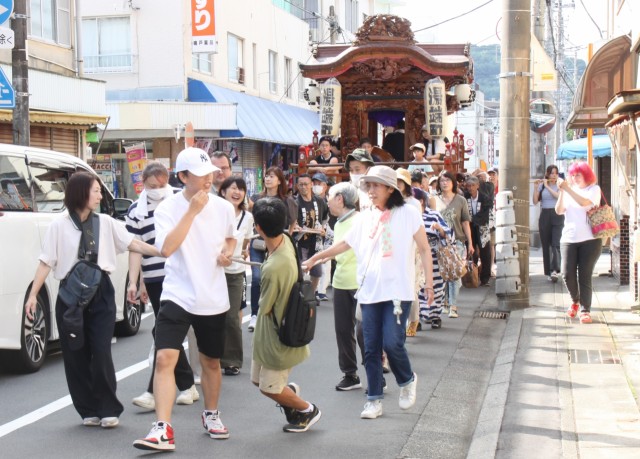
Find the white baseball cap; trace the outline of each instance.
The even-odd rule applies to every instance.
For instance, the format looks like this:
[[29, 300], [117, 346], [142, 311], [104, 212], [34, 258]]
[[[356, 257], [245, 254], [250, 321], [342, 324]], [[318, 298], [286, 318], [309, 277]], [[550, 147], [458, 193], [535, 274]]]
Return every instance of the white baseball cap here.
[[176, 162], [176, 172], [188, 171], [197, 176], [201, 177], [214, 172], [220, 171], [220, 169], [212, 164], [209, 155], [202, 149], [193, 147], [189, 147], [179, 153]]

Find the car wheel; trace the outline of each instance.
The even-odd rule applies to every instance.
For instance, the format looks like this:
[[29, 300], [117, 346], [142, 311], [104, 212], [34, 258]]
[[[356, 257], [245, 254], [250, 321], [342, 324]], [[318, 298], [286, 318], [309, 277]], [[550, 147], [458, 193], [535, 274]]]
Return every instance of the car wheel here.
[[124, 302], [124, 318], [122, 321], [115, 323], [115, 335], [123, 337], [136, 335], [140, 327], [142, 310], [140, 305], [131, 303], [125, 299]]
[[23, 315], [21, 337], [21, 349], [14, 351], [7, 351], [6, 362], [9, 370], [20, 373], [32, 373], [38, 371], [43, 364], [46, 357], [49, 344], [49, 313], [48, 306], [43, 299], [41, 295], [38, 295], [36, 308], [33, 322], [28, 318], [23, 310]]

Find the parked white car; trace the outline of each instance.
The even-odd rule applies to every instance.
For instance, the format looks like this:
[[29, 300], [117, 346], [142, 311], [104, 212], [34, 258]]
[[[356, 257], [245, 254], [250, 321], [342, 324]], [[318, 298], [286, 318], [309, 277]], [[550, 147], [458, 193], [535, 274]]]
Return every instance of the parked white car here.
[[[27, 320], [23, 306], [29, 292], [35, 272], [43, 238], [51, 221], [66, 211], [63, 201], [67, 181], [74, 172], [81, 170], [93, 171], [87, 163], [71, 155], [37, 148], [0, 144], [0, 368], [21, 372], [35, 372], [43, 365], [50, 344], [59, 338], [55, 317], [55, 304], [59, 282], [50, 274], [38, 296], [38, 303], [34, 321]], [[117, 307], [116, 321], [116, 334], [122, 336], [136, 335], [140, 325], [141, 308], [126, 301], [128, 258], [126, 253], [118, 256], [117, 269], [111, 276], [115, 290]], [[122, 219], [131, 203], [129, 199], [115, 199], [101, 181], [103, 200], [100, 207], [100, 212]]]

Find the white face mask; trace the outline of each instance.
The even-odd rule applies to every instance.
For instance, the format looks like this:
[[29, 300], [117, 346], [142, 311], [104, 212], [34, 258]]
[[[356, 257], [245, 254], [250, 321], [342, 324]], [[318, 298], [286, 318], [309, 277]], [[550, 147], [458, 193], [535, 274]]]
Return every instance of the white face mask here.
[[161, 188], [151, 189], [146, 190], [148, 198], [153, 201], [157, 201], [161, 200], [165, 197], [166, 193], [166, 187]]
[[360, 179], [365, 175], [363, 174], [358, 174], [350, 173], [350, 176], [351, 182], [354, 186], [359, 187], [360, 183]]
[[311, 187], [314, 194], [319, 195], [323, 192], [323, 186], [321, 185], [315, 185]]

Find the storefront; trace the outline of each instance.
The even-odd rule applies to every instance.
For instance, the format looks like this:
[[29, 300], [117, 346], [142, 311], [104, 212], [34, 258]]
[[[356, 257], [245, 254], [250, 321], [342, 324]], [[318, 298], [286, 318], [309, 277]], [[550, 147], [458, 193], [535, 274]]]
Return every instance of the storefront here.
[[275, 166], [281, 167], [292, 186], [292, 171], [291, 164], [297, 162], [298, 146], [312, 144], [314, 132], [319, 130], [319, 115], [313, 111], [249, 95], [197, 80], [188, 79], [188, 96], [190, 101], [199, 102], [231, 103], [237, 107], [237, 129], [221, 129], [219, 137], [212, 139], [208, 152], [223, 151], [232, 158], [234, 172], [241, 172], [247, 183], [249, 195], [262, 190], [263, 173], [268, 167]]

